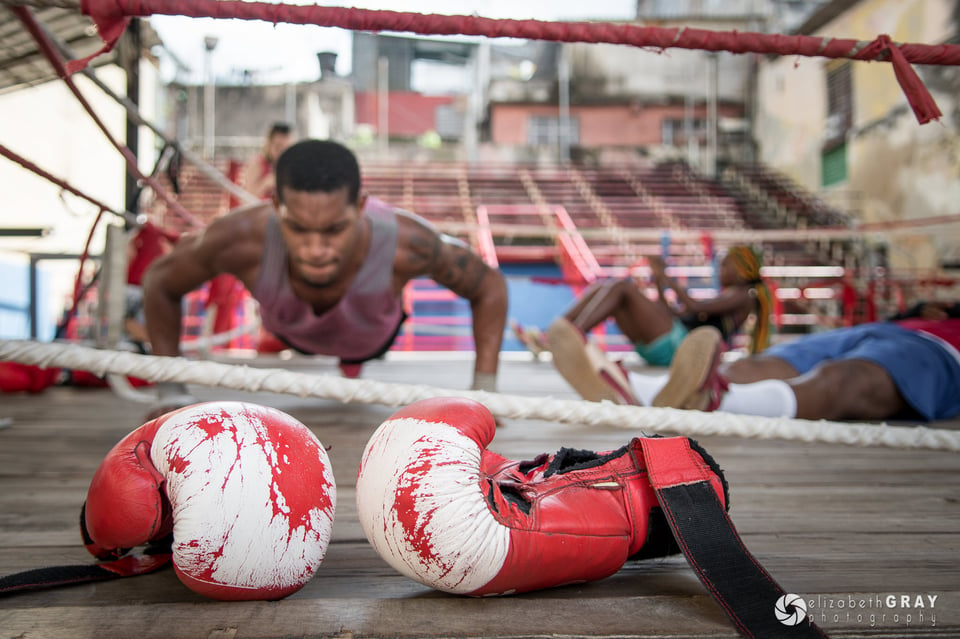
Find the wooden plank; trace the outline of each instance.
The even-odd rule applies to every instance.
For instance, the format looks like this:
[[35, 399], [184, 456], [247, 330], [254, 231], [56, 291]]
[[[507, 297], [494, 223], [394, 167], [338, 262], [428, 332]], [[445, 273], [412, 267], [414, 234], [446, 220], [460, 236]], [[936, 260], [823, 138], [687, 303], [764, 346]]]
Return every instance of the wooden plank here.
[[[268, 394], [195, 388], [199, 400], [251, 400], [285, 410], [311, 428], [329, 449], [339, 493], [332, 543], [316, 577], [300, 591], [280, 602], [215, 602], [196, 595], [180, 583], [172, 570], [129, 579], [25, 593], [0, 598], [0, 636], [55, 637], [138, 637], [464, 637], [620, 636], [625, 637], [733, 637], [737, 634], [681, 556], [629, 564], [606, 580], [506, 598], [469, 599], [436, 592], [400, 575], [375, 554], [360, 528], [355, 501], [356, 473], [367, 438], [395, 408]], [[831, 619], [823, 626], [840, 637], [960, 637], [960, 602], [956, 580], [960, 550], [960, 459], [955, 453], [895, 450], [708, 436], [700, 441], [725, 470], [732, 496], [731, 517], [749, 549], [785, 588], [802, 596], [937, 594], [936, 625], [893, 619], [893, 608], [883, 621]], [[0, 433], [0, 566], [3, 574], [50, 565], [93, 561], [80, 542], [77, 519], [91, 476], [107, 451], [140, 422], [146, 407], [102, 391], [53, 388], [42, 394], [1, 396], [0, 413], [14, 422]], [[597, 450], [615, 449], [639, 434], [628, 430], [508, 419], [498, 430], [491, 449], [514, 459], [525, 459], [566, 446]], [[370, 364], [364, 375], [384, 381], [421, 382], [460, 388], [468, 386], [471, 361], [451, 359], [424, 362], [402, 356]], [[568, 399], [575, 396], [547, 362], [511, 361], [505, 362], [500, 386], [511, 393]], [[296, 358], [287, 364], [265, 358], [249, 365], [332, 374], [336, 363], [324, 359]]]
[[200, 637], [334, 637], [379, 636], [402, 637], [539, 637], [552, 634], [547, 628], [562, 628], [565, 636], [696, 637], [736, 638], [718, 607], [708, 597], [698, 596], [684, 600], [680, 611], [671, 597], [659, 597], [625, 603], [621, 597], [587, 600], [571, 597], [553, 602], [521, 597], [491, 599], [445, 598], [429, 596], [404, 599], [346, 599], [302, 601], [294, 598], [278, 602], [255, 602], [236, 604], [198, 601], [192, 605], [143, 603], [130, 606], [110, 606], [95, 608], [51, 607], [35, 611], [0, 611], [0, 627], [33, 639], [62, 638], [66, 619], [72, 637], [163, 639], [196, 639]]

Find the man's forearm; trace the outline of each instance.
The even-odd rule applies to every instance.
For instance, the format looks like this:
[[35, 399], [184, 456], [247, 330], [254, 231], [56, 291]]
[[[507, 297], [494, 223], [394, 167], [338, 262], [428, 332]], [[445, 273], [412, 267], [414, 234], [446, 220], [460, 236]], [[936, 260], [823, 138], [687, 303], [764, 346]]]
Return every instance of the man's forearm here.
[[147, 331], [150, 338], [151, 350], [154, 355], [173, 356], [179, 356], [182, 319], [181, 305], [179, 300], [173, 304], [168, 300], [156, 301], [145, 307]]
[[471, 304], [476, 355], [475, 364], [475, 373], [496, 375], [499, 363], [499, 354], [506, 324], [507, 294], [506, 282], [498, 271], [490, 271], [487, 275], [488, 281], [485, 287], [484, 295]]
[[479, 372], [495, 374], [498, 369], [500, 348], [502, 344], [505, 321], [499, 313], [495, 311], [490, 312], [479, 307], [473, 310], [473, 331], [476, 353], [475, 370]]
[[497, 339], [480, 331], [474, 330], [474, 336], [476, 349], [475, 372], [496, 375], [498, 370], [499, 360], [499, 353], [502, 342], [502, 336]]

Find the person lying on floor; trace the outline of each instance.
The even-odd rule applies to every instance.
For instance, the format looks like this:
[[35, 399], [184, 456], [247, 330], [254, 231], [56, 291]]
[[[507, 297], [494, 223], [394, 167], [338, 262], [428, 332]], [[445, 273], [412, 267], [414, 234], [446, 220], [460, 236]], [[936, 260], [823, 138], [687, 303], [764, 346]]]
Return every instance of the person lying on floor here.
[[630, 374], [626, 387], [607, 371], [618, 367], [610, 360], [598, 362], [591, 373], [635, 404], [788, 418], [842, 420], [922, 419], [929, 421], [955, 418], [960, 412], [960, 302], [924, 302], [885, 321], [873, 322], [806, 335], [774, 346], [760, 354], [722, 363], [723, 339], [714, 327], [695, 329], [680, 346], [667, 375]]

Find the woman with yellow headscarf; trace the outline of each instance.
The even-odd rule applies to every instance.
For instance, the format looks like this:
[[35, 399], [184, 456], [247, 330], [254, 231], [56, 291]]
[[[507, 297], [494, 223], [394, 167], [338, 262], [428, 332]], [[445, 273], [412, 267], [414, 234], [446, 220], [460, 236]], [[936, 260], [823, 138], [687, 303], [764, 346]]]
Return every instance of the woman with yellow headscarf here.
[[766, 349], [770, 343], [771, 317], [773, 303], [771, 291], [761, 276], [762, 263], [759, 254], [749, 246], [743, 245], [736, 245], [729, 249], [725, 258], [736, 274], [738, 280], [748, 287], [748, 293], [754, 296], [757, 305], [753, 310], [755, 317], [749, 348], [750, 354], [756, 354]]
[[752, 313], [755, 317], [749, 348], [751, 354], [760, 353], [770, 344], [770, 316], [772, 308], [772, 298], [769, 288], [761, 277], [762, 262], [757, 251], [746, 245], [736, 245], [729, 248], [719, 265], [720, 292], [715, 297], [704, 299], [694, 299], [672, 278], [666, 275], [663, 262], [655, 259], [650, 262], [660, 299], [665, 300], [665, 289], [672, 288], [679, 304], [675, 307], [669, 307], [688, 331], [704, 325], [714, 326], [720, 331], [724, 341], [729, 342]]

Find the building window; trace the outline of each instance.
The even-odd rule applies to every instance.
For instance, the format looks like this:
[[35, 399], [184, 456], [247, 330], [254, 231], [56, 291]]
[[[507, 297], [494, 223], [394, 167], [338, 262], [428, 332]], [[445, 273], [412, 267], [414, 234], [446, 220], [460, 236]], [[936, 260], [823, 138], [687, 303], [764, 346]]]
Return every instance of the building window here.
[[[688, 141], [687, 120], [677, 118], [675, 119], [663, 119], [661, 126], [661, 140], [663, 145], [681, 147], [686, 145]], [[700, 143], [706, 140], [706, 121], [703, 119], [692, 119], [689, 123], [690, 128], [688, 137]]]
[[821, 182], [823, 187], [827, 187], [847, 181], [847, 145], [843, 143], [823, 153], [821, 161]]
[[852, 67], [851, 63], [847, 61], [828, 64], [826, 68], [827, 96], [827, 115], [824, 138], [824, 150], [826, 151], [844, 142], [847, 134], [853, 124]]
[[[559, 117], [530, 116], [528, 123], [527, 144], [533, 146], [543, 146], [559, 144], [561, 127]], [[565, 142], [571, 145], [579, 144], [579, 118], [571, 117], [568, 121], [568, 129]]]
[[462, 110], [456, 108], [452, 105], [438, 105], [435, 110], [435, 120], [437, 133], [445, 140], [458, 140], [462, 138], [464, 127], [464, 120]]

